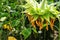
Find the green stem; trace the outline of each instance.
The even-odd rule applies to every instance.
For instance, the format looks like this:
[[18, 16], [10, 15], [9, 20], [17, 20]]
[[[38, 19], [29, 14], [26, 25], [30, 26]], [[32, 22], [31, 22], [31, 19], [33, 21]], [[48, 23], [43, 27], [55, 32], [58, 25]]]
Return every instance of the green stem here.
[[59, 40], [60, 40], [60, 15], [59, 17]]
[[44, 40], [45, 40], [46, 36], [46, 29], [44, 29]]

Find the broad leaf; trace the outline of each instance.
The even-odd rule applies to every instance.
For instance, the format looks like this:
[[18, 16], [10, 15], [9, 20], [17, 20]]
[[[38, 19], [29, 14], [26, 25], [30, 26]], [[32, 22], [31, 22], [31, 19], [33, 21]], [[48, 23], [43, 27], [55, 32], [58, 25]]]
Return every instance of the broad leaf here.
[[29, 28], [25, 28], [27, 29], [23, 29], [21, 33], [24, 37], [24, 39], [26, 39], [30, 36], [31, 32], [31, 29]]

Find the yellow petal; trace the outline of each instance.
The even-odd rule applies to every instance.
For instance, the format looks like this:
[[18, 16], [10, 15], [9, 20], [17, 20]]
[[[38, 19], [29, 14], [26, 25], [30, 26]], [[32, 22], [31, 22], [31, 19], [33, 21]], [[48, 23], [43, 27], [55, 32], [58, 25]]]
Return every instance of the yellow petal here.
[[15, 37], [11, 36], [10, 37], [9, 35], [8, 40], [17, 40]]

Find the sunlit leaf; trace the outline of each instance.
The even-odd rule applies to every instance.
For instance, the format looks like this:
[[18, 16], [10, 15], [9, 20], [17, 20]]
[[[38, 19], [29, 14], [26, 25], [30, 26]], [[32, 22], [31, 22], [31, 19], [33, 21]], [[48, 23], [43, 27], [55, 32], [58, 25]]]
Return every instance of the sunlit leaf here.
[[7, 17], [2, 17], [1, 16], [0, 21], [5, 21]]

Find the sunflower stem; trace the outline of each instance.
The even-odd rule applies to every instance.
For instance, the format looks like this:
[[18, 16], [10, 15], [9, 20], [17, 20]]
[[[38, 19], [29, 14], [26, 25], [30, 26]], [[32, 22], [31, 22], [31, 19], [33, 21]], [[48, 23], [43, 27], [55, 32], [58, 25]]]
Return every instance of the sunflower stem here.
[[46, 29], [44, 29], [44, 40], [45, 40], [46, 36]]

